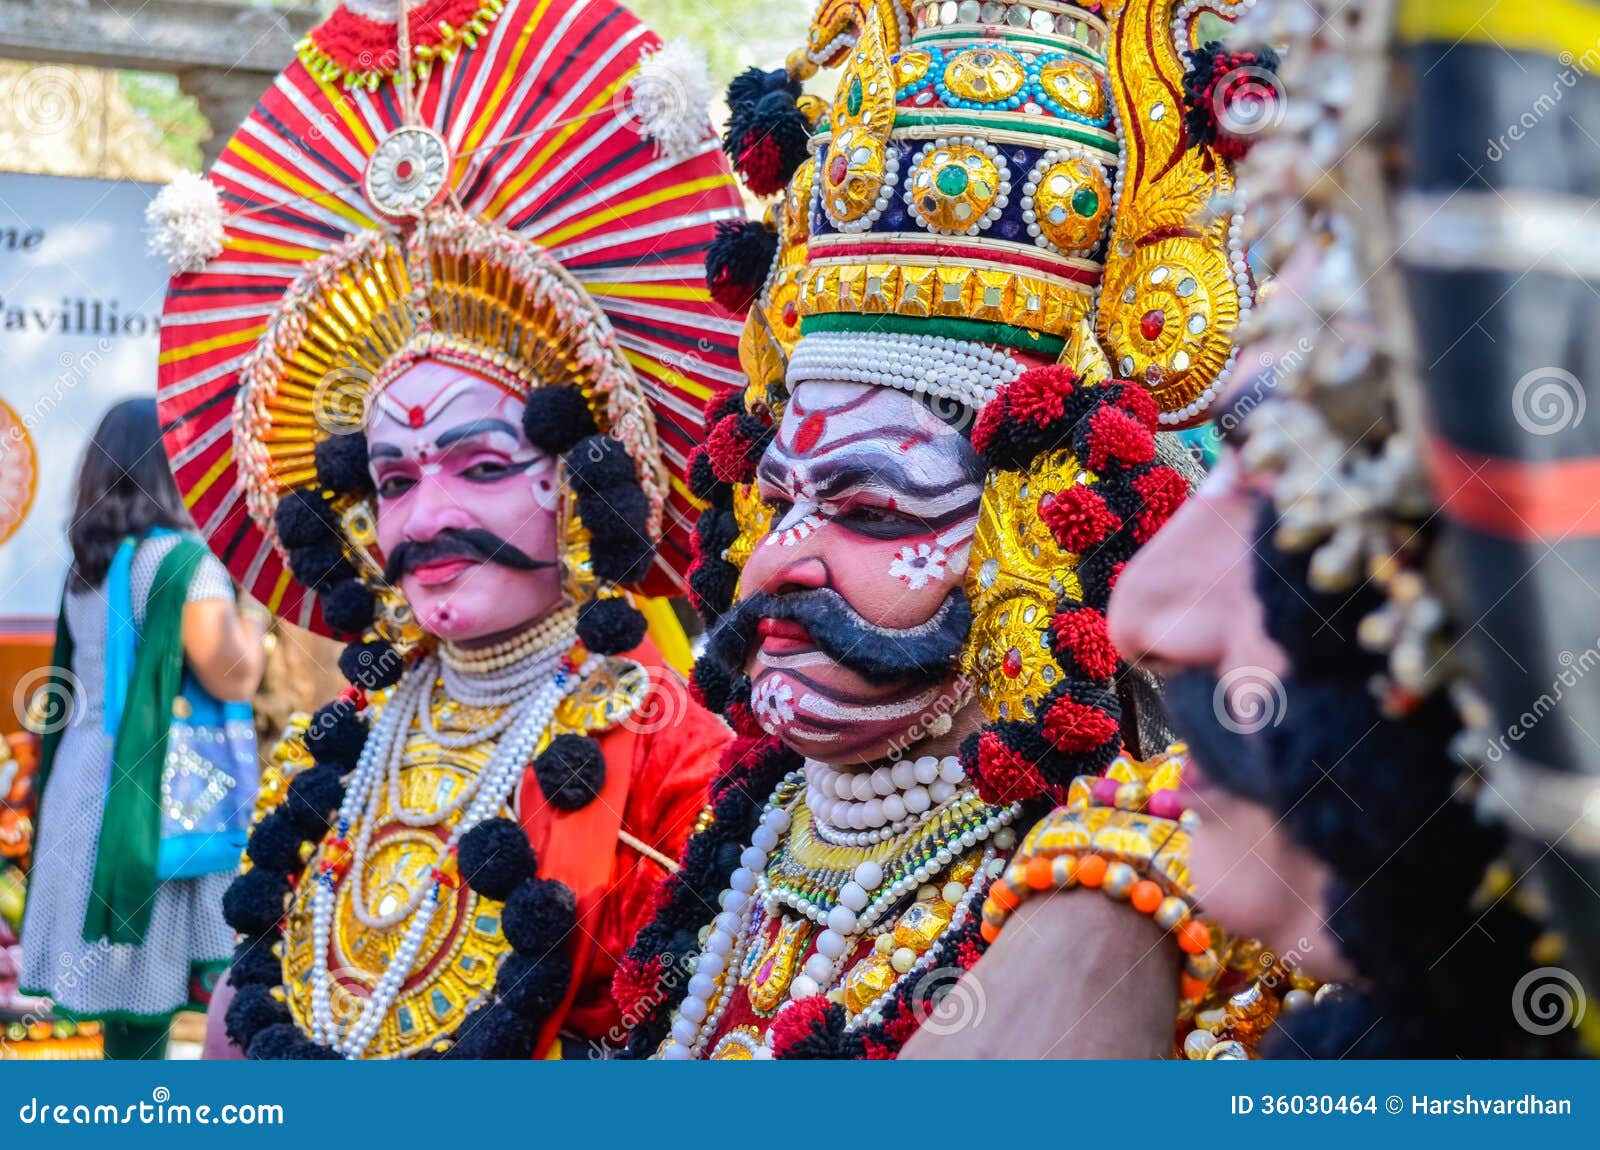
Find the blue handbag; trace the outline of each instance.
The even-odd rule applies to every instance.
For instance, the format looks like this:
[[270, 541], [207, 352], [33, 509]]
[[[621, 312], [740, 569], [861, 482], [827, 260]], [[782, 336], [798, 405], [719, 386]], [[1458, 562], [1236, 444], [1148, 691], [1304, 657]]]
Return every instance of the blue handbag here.
[[[160, 784], [161, 832], [156, 876], [161, 880], [193, 878], [236, 869], [244, 847], [259, 779], [259, 764], [252, 709], [247, 703], [221, 701], [209, 693], [187, 668], [174, 699]], [[120, 723], [140, 638], [132, 616], [131, 565], [139, 540], [124, 539], [109, 568], [105, 585], [108, 608], [105, 678], [105, 731], [114, 738]], [[159, 528], [145, 538], [169, 533]]]

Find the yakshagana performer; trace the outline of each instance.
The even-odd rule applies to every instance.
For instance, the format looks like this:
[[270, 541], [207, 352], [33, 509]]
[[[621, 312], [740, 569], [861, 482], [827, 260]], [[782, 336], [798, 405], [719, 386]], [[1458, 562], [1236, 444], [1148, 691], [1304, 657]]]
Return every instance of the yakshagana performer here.
[[[1206, 90], [1217, 63], [1171, 0], [1097, 4], [826, 4], [788, 72], [748, 73], [733, 84], [726, 145], [757, 193], [785, 191], [771, 228], [726, 226], [707, 268], [714, 293], [731, 306], [756, 301], [741, 349], [751, 387], [725, 404], [690, 480], [713, 507], [701, 520], [692, 589], [714, 627], [694, 681], [739, 733], [714, 788], [713, 822], [692, 842], [660, 912], [617, 973], [617, 998], [641, 1018], [628, 1049], [669, 1058], [895, 1057], [939, 1002], [971, 999], [961, 975], [981, 957], [1010, 906], [986, 906], [1000, 876], [1042, 888], [1072, 877], [1045, 858], [1013, 877], [1019, 835], [1058, 802], [1074, 813], [1035, 854], [1066, 841], [1101, 855], [1077, 877], [1122, 902], [1093, 900], [1080, 946], [1048, 959], [1062, 979], [1116, 1004], [1084, 1053], [1170, 1055], [1200, 1014], [1240, 990], [1258, 951], [1235, 944], [1191, 913], [1176, 757], [1125, 758], [1117, 657], [1103, 612], [1120, 568], [1185, 496], [1184, 477], [1159, 460], [1155, 431], [1203, 419], [1231, 359], [1233, 334], [1253, 296], [1234, 217], [1208, 214], [1214, 195], [1229, 192], [1235, 141], [1218, 117], [1186, 126], [1186, 87], [1200, 109], [1230, 107]], [[830, 109], [799, 96], [798, 78], [837, 62], [846, 66]], [[1101, 981], [1085, 965], [1108, 953], [1128, 962]]]
[[164, 318], [160, 401], [171, 460], [196, 521], [239, 580], [285, 619], [352, 639], [340, 663], [352, 686], [280, 747], [281, 795], [256, 826], [224, 910], [241, 937], [232, 966], [227, 1035], [252, 1058], [569, 1056], [623, 1027], [607, 984], [699, 813], [725, 728], [689, 701], [621, 587], [671, 594], [687, 564], [689, 498], [679, 477], [690, 446], [703, 438], [699, 405], [735, 380], [734, 323], [716, 315], [697, 273], [716, 222], [739, 212], [737, 192], [696, 99], [704, 85], [627, 12], [605, 1], [501, 4], [417, 4], [402, 27], [365, 5], [336, 12], [265, 95], [208, 176], [166, 192], [155, 207], [159, 241], [186, 270], [172, 281]]

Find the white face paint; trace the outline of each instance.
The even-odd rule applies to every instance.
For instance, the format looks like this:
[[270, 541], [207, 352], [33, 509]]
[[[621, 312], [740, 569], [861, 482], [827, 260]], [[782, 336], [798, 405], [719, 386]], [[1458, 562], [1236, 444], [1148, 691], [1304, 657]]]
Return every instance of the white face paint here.
[[[789, 399], [781, 426], [758, 467], [761, 495], [774, 509], [773, 527], [745, 566], [740, 585], [743, 596], [760, 590], [773, 595], [821, 587], [836, 591], [868, 628], [907, 630], [929, 625], [963, 581], [981, 500], [982, 465], [963, 434], [935, 416], [917, 397], [886, 387], [805, 381]], [[766, 618], [760, 623], [761, 639], [746, 668], [752, 679], [752, 708], [764, 727], [810, 758], [840, 765], [883, 758], [919, 720], [954, 690], [955, 672], [943, 683], [869, 681], [823, 654], [799, 623]]]

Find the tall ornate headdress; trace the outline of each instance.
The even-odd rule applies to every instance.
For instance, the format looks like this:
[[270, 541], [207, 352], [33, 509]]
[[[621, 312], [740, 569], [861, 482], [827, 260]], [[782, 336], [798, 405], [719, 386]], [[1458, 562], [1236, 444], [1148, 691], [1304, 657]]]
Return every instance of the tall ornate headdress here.
[[[1232, 357], [1231, 337], [1251, 298], [1234, 219], [1208, 214], [1210, 198], [1233, 189], [1224, 147], [1186, 126], [1188, 10], [1150, 1], [1117, 5], [1105, 16], [1076, 5], [913, 4], [904, 34], [886, 6], [848, 9], [860, 17], [831, 108], [792, 106], [815, 130], [766, 227], [726, 228], [710, 260], [711, 286], [727, 303], [754, 302], [740, 348], [751, 387], [724, 404], [693, 482], [716, 507], [701, 522], [692, 592], [713, 617], [731, 602], [740, 567], [768, 523], [750, 478], [790, 388], [804, 380], [848, 380], [904, 388], [949, 413], [978, 412], [972, 436], [991, 467], [968, 575], [975, 622], [965, 661], [994, 727], [985, 735], [997, 771], [1032, 773], [1028, 786], [992, 786], [992, 799], [1044, 789], [1047, 780], [1021, 766], [1061, 751], [1059, 786], [1106, 766], [1118, 744], [1101, 614], [1116, 569], [1182, 497], [1183, 481], [1156, 462], [1150, 430], [1200, 419]], [[761, 156], [794, 133], [769, 111], [790, 77], [754, 73], [735, 82], [727, 144], [739, 167], [769, 191], [776, 181]], [[745, 271], [762, 277], [753, 293]]]
[[[682, 48], [662, 45], [626, 11], [605, 0], [495, 2], [460, 18], [450, 3], [403, 4], [404, 23], [371, 4], [340, 10], [302, 44], [301, 59], [277, 78], [204, 180], [189, 176], [152, 205], [157, 244], [176, 264], [163, 319], [159, 401], [175, 475], [196, 522], [242, 584], [278, 614], [303, 626], [393, 642], [415, 637], [402, 599], [368, 574], [379, 569], [362, 434], [368, 407], [400, 370], [425, 356], [462, 366], [529, 400], [524, 422], [535, 445], [564, 455], [571, 494], [565, 559], [598, 606], [622, 583], [659, 595], [681, 587], [696, 503], [682, 480], [691, 447], [704, 439], [701, 406], [736, 383], [736, 324], [718, 312], [698, 275], [717, 223], [740, 213], [738, 193], [705, 119], [705, 81]], [[611, 611], [611, 645], [637, 633], [634, 622]]]
[[[754, 192], [781, 193], [766, 224], [725, 224], [707, 263], [711, 290], [728, 306], [753, 305], [740, 348], [750, 387], [716, 405], [706, 451], [691, 463], [691, 485], [712, 507], [699, 521], [690, 593], [712, 621], [733, 602], [742, 566], [770, 523], [753, 475], [793, 387], [808, 380], [847, 380], [905, 389], [969, 432], [988, 470], [965, 586], [974, 618], [960, 668], [975, 685], [988, 724], [962, 744], [963, 765], [985, 802], [1035, 815], [1067, 797], [1074, 778], [1102, 773], [1122, 747], [1117, 662], [1103, 614], [1117, 570], [1185, 497], [1185, 479], [1157, 460], [1156, 430], [1202, 419], [1231, 357], [1231, 337], [1251, 297], [1234, 219], [1209, 214], [1211, 197], [1232, 187], [1221, 136], [1191, 133], [1185, 108], [1201, 84], [1189, 65], [1191, 3], [1132, 0], [1105, 5], [919, 0], [904, 15], [895, 4], [825, 4], [807, 49], [783, 72], [745, 74], [731, 88], [726, 147]], [[714, 905], [729, 875], [720, 871], [793, 758], [751, 721], [747, 682], [711, 655], [696, 665], [696, 688], [744, 734], [714, 795], [716, 820], [688, 859], [677, 896], [640, 940], [620, 980], [647, 983], [701, 906]], [[895, 1049], [919, 1003], [908, 989], [864, 1033], [865, 1050]], [[798, 79], [815, 66], [844, 64], [837, 94], [826, 109], [799, 93]], [[984, 946], [971, 922], [939, 944], [967, 965]], [[646, 1053], [664, 1038], [666, 1012], [646, 1010], [632, 1048]]]

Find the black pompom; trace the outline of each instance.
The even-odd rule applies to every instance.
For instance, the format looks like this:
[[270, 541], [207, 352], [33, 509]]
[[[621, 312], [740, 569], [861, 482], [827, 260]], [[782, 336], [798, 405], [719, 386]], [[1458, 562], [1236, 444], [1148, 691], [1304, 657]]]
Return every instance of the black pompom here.
[[391, 644], [383, 640], [348, 643], [339, 657], [339, 670], [352, 684], [368, 691], [376, 691], [398, 682], [404, 669], [404, 659]]
[[348, 770], [355, 766], [368, 734], [367, 724], [361, 719], [355, 704], [347, 700], [339, 699], [324, 706], [313, 713], [303, 741], [308, 751], [318, 763], [332, 765]]
[[481, 823], [463, 835], [458, 845], [458, 862], [463, 879], [475, 893], [503, 902], [518, 885], [535, 876], [537, 861], [526, 834], [516, 822], [506, 818], [493, 818]]
[[223, 897], [223, 917], [233, 929], [243, 934], [265, 934], [278, 928], [283, 918], [289, 893], [289, 887], [284, 875], [259, 868], [255, 868], [233, 880]]
[[591, 568], [596, 578], [618, 584], [635, 584], [647, 576], [656, 553], [654, 544], [643, 533], [624, 538], [614, 538], [610, 540], [593, 539], [591, 546]]
[[572, 890], [560, 881], [534, 878], [526, 881], [517, 887], [506, 900], [502, 912], [502, 927], [505, 939], [515, 948], [536, 957], [560, 949], [576, 924], [576, 901]]
[[343, 581], [356, 578], [356, 570], [345, 557], [342, 547], [336, 539], [325, 539], [313, 543], [290, 548], [288, 554], [289, 568], [297, 581], [315, 590], [321, 590]]
[[773, 266], [779, 243], [777, 234], [758, 221], [743, 219], [722, 221], [717, 224], [715, 237], [706, 251], [706, 281], [712, 297], [728, 311], [742, 314], [754, 304]]
[[559, 949], [540, 955], [526, 955], [513, 951], [502, 959], [494, 988], [501, 1002], [518, 1014], [537, 1024], [543, 1021], [562, 1001], [570, 984], [572, 967], [565, 953]]
[[523, 1018], [507, 1007], [495, 1004], [470, 1014], [457, 1030], [453, 1044], [444, 1057], [450, 1060], [526, 1060], [532, 1056], [537, 1038], [537, 1030]]
[[282, 961], [272, 950], [279, 937], [275, 934], [247, 936], [242, 938], [236, 947], [228, 973], [229, 983], [236, 988], [251, 985], [277, 985], [283, 981]]
[[301, 772], [290, 781], [285, 798], [277, 811], [303, 833], [304, 838], [319, 837], [326, 832], [330, 821], [344, 798], [343, 776], [339, 768], [329, 765], [317, 765]]
[[691, 685], [705, 707], [712, 712], [720, 714], [727, 706], [732, 685], [732, 676], [717, 661], [702, 655], [693, 666]]
[[635, 648], [643, 640], [648, 628], [647, 620], [623, 597], [593, 600], [579, 607], [577, 627], [578, 637], [591, 652], [604, 655], [622, 654]]
[[258, 1032], [253, 1039], [247, 1055], [254, 1060], [339, 1060], [339, 1055], [331, 1049], [312, 1042], [291, 1022], [271, 1025]]
[[727, 509], [710, 508], [701, 514], [695, 525], [695, 534], [702, 554], [719, 556], [737, 539], [740, 529], [735, 513]]
[[554, 737], [546, 749], [534, 762], [534, 771], [541, 790], [548, 801], [561, 810], [572, 811], [584, 807], [596, 797], [604, 785], [606, 777], [606, 763], [599, 744], [587, 735], [562, 734]]
[[230, 1041], [242, 1051], [249, 1050], [253, 1037], [268, 1027], [292, 1022], [287, 1007], [273, 996], [269, 987], [264, 985], [244, 985], [237, 988], [225, 1014], [225, 1031]]
[[550, 454], [564, 455], [579, 441], [597, 433], [597, 427], [587, 400], [579, 387], [572, 385], [551, 385], [537, 388], [530, 392], [524, 410], [522, 420], [525, 433], [531, 445]]
[[578, 494], [576, 510], [594, 541], [604, 543], [619, 541], [626, 543], [637, 541], [648, 544], [649, 502], [638, 484], [630, 480], [616, 483], [602, 491], [586, 491]]
[[366, 439], [364, 434], [352, 433], [332, 435], [318, 443], [314, 452], [315, 465], [319, 484], [326, 489], [346, 495], [365, 496], [374, 491], [370, 473]]
[[264, 817], [249, 836], [246, 853], [254, 865], [271, 872], [287, 874], [302, 869], [301, 848], [307, 837], [282, 810], [275, 810]]
[[618, 484], [637, 483], [637, 473], [633, 462], [623, 444], [612, 436], [596, 434], [580, 439], [563, 457], [573, 491], [580, 496], [591, 491], [603, 492]]
[[289, 492], [280, 499], [274, 513], [274, 520], [279, 540], [287, 550], [328, 542], [337, 536], [338, 522], [331, 506], [318, 490], [301, 488]]
[[697, 609], [708, 627], [715, 625], [732, 603], [739, 577], [739, 568], [727, 560], [714, 555], [709, 555], [689, 573], [689, 584]]
[[321, 593], [323, 618], [335, 632], [353, 635], [360, 634], [371, 625], [376, 615], [377, 601], [371, 590], [357, 577], [325, 586]]
[[697, 498], [710, 501], [718, 490], [725, 485], [716, 476], [707, 452], [702, 449], [694, 452], [689, 459], [688, 482], [691, 491]]

